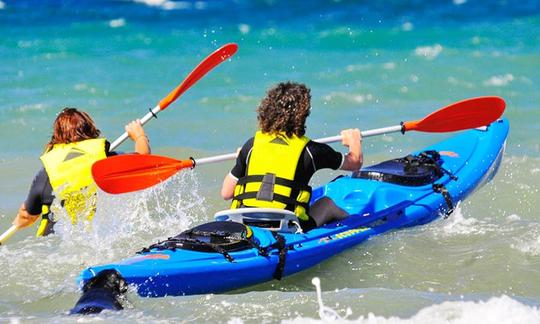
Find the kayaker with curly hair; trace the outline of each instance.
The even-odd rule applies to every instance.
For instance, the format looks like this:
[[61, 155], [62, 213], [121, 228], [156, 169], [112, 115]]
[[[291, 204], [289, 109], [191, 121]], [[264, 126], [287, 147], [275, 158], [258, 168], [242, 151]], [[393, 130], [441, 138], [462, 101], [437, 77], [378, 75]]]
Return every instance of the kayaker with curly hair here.
[[[53, 124], [53, 131], [50, 141], [46, 144], [44, 154], [40, 157], [43, 167], [36, 175], [33, 181], [27, 198], [20, 208], [13, 224], [19, 228], [31, 226], [41, 214], [42, 221], [38, 231], [38, 236], [46, 235], [52, 232], [52, 226], [54, 222], [50, 208], [55, 198], [60, 199], [60, 204], [71, 219], [72, 224], [81, 220], [90, 221], [95, 213], [97, 189], [91, 175], [91, 167], [94, 162], [117, 153], [109, 152], [109, 143], [103, 138], [99, 137], [101, 133], [90, 116], [86, 112], [73, 108], [64, 108], [57, 116]], [[134, 142], [136, 152], [140, 154], [150, 154], [149, 141], [139, 120], [135, 120], [124, 127], [129, 136]]]
[[234, 167], [224, 180], [221, 192], [222, 197], [227, 200], [232, 199], [231, 208], [253, 207], [286, 209], [294, 212], [299, 219], [303, 230], [307, 231], [335, 219], [342, 219], [348, 214], [338, 207], [327, 197], [318, 200], [313, 206], [309, 206], [311, 188], [308, 184], [312, 176], [317, 170], [326, 169], [356, 171], [362, 166], [363, 159], [360, 130], [356, 129], [342, 130], [342, 143], [350, 149], [346, 155], [336, 151], [326, 144], [314, 142], [305, 136], [306, 120], [310, 113], [311, 105], [310, 89], [303, 84], [291, 82], [282, 82], [271, 88], [261, 102], [257, 110], [259, 129], [254, 136], [245, 143], [240, 150]]

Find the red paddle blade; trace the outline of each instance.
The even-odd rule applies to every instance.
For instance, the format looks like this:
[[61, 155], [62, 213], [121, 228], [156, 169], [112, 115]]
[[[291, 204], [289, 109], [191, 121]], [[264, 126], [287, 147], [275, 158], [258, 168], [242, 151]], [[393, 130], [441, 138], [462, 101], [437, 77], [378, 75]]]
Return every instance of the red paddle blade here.
[[409, 131], [413, 130], [425, 132], [449, 132], [468, 129], [485, 126], [500, 118], [504, 111], [506, 106], [505, 102], [502, 98], [493, 96], [472, 98], [457, 102], [440, 109], [430, 114], [421, 120], [404, 122], [403, 126], [405, 131]]
[[188, 75], [182, 83], [159, 102], [160, 109], [165, 110], [167, 106], [174, 101], [195, 83], [207, 73], [216, 66], [230, 57], [235, 54], [238, 48], [238, 44], [230, 43], [223, 46], [208, 56]]
[[195, 163], [191, 160], [186, 160], [182, 161], [155, 155], [125, 154], [111, 157], [95, 162], [92, 167], [92, 175], [97, 185], [104, 191], [108, 193], [115, 194], [125, 193], [144, 189], [157, 184], [167, 179], [182, 169], [187, 168], [192, 168]]

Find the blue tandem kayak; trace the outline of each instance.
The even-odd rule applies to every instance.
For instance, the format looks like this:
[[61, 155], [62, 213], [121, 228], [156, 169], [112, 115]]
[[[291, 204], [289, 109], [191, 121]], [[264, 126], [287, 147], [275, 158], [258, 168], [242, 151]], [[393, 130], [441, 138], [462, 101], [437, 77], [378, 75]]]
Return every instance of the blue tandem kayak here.
[[494, 177], [501, 162], [509, 127], [507, 120], [499, 120], [484, 128], [466, 131], [408, 156], [367, 167], [349, 176], [342, 176], [313, 191], [311, 204], [325, 196], [331, 198], [335, 204], [350, 215], [346, 218], [303, 233], [295, 229], [294, 217], [284, 211], [277, 215], [262, 211], [263, 217], [249, 219], [249, 208], [240, 218], [243, 223], [229, 221], [235, 219], [235, 211], [218, 213], [218, 221], [204, 224], [142, 250], [136, 255], [119, 262], [86, 268], [78, 279], [83, 285], [105, 270], [116, 270], [128, 284], [136, 286], [138, 295], [152, 297], [173, 296], [224, 292], [261, 283], [293, 274], [311, 267], [375, 235], [391, 230], [423, 224], [450, 213], [457, 202], [462, 200]]

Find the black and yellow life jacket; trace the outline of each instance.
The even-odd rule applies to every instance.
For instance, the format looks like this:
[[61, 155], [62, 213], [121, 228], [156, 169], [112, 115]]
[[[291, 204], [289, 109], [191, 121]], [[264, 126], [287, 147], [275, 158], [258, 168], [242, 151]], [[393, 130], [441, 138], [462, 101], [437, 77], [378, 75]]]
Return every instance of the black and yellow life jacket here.
[[311, 193], [311, 186], [294, 181], [295, 173], [303, 151], [309, 141], [308, 137], [287, 137], [285, 133], [269, 134], [258, 131], [255, 136], [252, 150], [248, 162], [246, 175], [238, 180], [234, 193], [231, 209], [247, 207], [287, 209], [294, 212], [300, 220], [308, 220], [308, 210]]
[[49, 151], [45, 153], [40, 157], [48, 176], [53, 190], [57, 198], [71, 219], [72, 223], [76, 223], [78, 219], [91, 221], [94, 215], [97, 203], [97, 187], [93, 180], [91, 173], [91, 166], [96, 161], [106, 158], [105, 143], [105, 139], [90, 139], [88, 140], [66, 144], [57, 144]]

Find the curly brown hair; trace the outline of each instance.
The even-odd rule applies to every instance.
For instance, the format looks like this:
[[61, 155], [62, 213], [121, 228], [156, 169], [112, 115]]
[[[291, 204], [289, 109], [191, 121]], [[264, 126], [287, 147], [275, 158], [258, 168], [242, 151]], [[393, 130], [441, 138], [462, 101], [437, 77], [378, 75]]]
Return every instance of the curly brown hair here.
[[270, 133], [285, 132], [288, 137], [295, 135], [299, 137], [305, 135], [305, 122], [310, 113], [311, 103], [310, 89], [303, 84], [291, 82], [281, 82], [273, 87], [269, 90], [257, 109], [259, 126], [263, 133]]
[[97, 129], [95, 124], [91, 117], [86, 112], [78, 110], [77, 108], [72, 108], [66, 107], [57, 116], [53, 124], [53, 133], [50, 141], [46, 144], [45, 149], [46, 152], [50, 151], [55, 144], [65, 144], [82, 141], [83, 140], [98, 138], [101, 132]]

